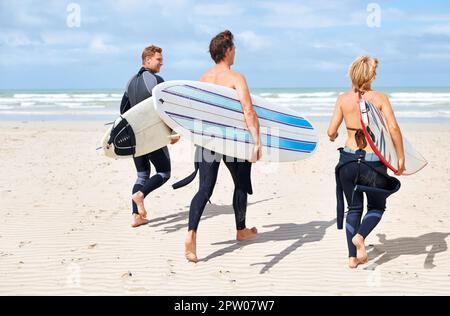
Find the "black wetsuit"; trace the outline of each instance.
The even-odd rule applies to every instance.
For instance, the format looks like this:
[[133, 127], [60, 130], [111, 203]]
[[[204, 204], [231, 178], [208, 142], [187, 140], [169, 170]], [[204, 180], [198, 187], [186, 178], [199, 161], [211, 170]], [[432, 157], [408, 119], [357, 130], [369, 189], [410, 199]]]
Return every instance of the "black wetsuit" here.
[[251, 175], [251, 162], [241, 160], [216, 153], [202, 147], [197, 147], [195, 155], [195, 171], [189, 176], [173, 185], [174, 189], [179, 188], [188, 184], [194, 179], [199, 169], [200, 172], [200, 180], [199, 189], [192, 200], [190, 206], [188, 230], [192, 230], [197, 231], [200, 219], [205, 207], [213, 192], [214, 187], [216, 183], [220, 162], [223, 158], [225, 164], [230, 172], [234, 182], [233, 207], [235, 215], [236, 229], [239, 230], [246, 228], [245, 218], [246, 219], [247, 198], [248, 194], [252, 194]]
[[[146, 196], [151, 192], [165, 183], [170, 178], [171, 168], [169, 152], [166, 146], [151, 153], [138, 157], [133, 157], [137, 172], [137, 179], [132, 191], [133, 194], [140, 191]], [[132, 77], [128, 84], [121, 103], [120, 109], [120, 113], [123, 114], [135, 105], [152, 96], [152, 90], [154, 86], [164, 81], [161, 77], [142, 67], [137, 74]], [[150, 163], [153, 164], [157, 172], [154, 176], [150, 177], [150, 171], [151, 167]], [[138, 210], [136, 203], [132, 202], [132, 213], [137, 214]]]
[[[356, 248], [352, 243], [352, 239], [357, 233], [366, 238], [379, 222], [385, 210], [387, 197], [399, 190], [401, 185], [399, 180], [387, 174], [387, 168], [379, 161], [366, 161], [366, 152], [362, 150], [351, 152], [347, 149], [340, 148], [340, 159], [335, 169], [336, 185], [337, 207], [337, 223], [338, 229], [343, 229], [344, 211], [344, 195], [347, 202], [348, 210], [346, 221], [346, 234], [349, 253], [349, 257], [356, 257], [357, 253]], [[365, 193], [367, 200], [367, 213], [362, 220], [364, 198], [363, 193]]]

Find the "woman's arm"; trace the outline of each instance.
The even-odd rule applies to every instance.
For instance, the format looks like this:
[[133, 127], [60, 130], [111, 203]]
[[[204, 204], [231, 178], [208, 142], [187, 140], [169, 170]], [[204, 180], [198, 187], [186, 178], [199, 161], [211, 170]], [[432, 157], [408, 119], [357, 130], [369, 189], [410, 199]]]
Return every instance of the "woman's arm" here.
[[329, 137], [330, 141], [332, 141], [332, 142], [337, 138], [338, 134], [338, 130], [343, 120], [343, 114], [342, 110], [340, 106], [340, 97], [338, 97], [334, 111], [333, 115], [330, 122], [327, 133]]
[[397, 156], [399, 162], [397, 175], [401, 175], [405, 169], [405, 158], [404, 151], [403, 140], [400, 128], [398, 124], [390, 102], [388, 97], [383, 94], [379, 94], [380, 102], [381, 106], [381, 110], [386, 120], [390, 134], [394, 144], [396, 150]]

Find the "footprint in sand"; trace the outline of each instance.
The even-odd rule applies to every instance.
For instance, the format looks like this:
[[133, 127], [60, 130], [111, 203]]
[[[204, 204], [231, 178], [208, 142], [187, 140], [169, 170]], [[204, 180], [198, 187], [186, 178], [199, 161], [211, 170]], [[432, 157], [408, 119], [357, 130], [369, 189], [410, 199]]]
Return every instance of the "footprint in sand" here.
[[26, 245], [31, 244], [31, 241], [22, 241], [20, 242], [18, 247], [21, 248], [25, 246]]
[[132, 277], [132, 273], [129, 271], [121, 275], [121, 278], [124, 279], [128, 279]]

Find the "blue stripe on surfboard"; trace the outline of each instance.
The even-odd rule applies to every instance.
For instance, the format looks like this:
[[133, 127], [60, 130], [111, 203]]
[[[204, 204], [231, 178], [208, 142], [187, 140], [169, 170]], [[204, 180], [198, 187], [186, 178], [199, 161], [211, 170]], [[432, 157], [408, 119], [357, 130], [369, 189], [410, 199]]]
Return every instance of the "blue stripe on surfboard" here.
[[[203, 122], [215, 125], [218, 125], [223, 127], [241, 131], [248, 133], [248, 130], [234, 126], [224, 124], [210, 121], [202, 119], [194, 118], [193, 117], [167, 111], [165, 112], [171, 116], [176, 116], [189, 119], [198, 120], [199, 122]], [[295, 142], [301, 142], [307, 144], [311, 144], [315, 145], [318, 143], [305, 140], [296, 139], [285, 137], [281, 137], [270, 135], [266, 135], [268, 134], [261, 133], [261, 136], [265, 136], [281, 138], [284, 140], [287, 140]]]
[[[195, 118], [170, 112], [166, 112], [172, 119], [185, 128], [196, 134], [218, 137], [224, 139], [237, 141], [251, 144], [251, 136], [249, 132], [243, 129], [218, 123], [203, 120], [199, 120]], [[261, 141], [264, 146], [299, 152], [310, 153], [316, 148], [317, 143], [315, 142], [304, 141], [281, 137], [274, 136], [265, 134], [261, 134]], [[201, 122], [201, 130], [196, 130], [194, 122], [196, 120]], [[206, 134], [205, 129], [208, 129], [211, 133]]]
[[[230, 100], [233, 101], [241, 103], [240, 102], [240, 101], [230, 97], [217, 93], [203, 89], [193, 86], [186, 84], [184, 85], [187, 87], [207, 93], [215, 95], [219, 97], [225, 98]], [[262, 109], [275, 113], [291, 117], [306, 121], [311, 128], [314, 128], [310, 124], [305, 118], [295, 115], [285, 113], [274, 110], [268, 109], [261, 106], [255, 105], [254, 106], [254, 107]]]
[[[237, 100], [215, 93], [198, 88], [187, 85], [178, 85], [163, 89], [165, 90], [162, 91], [167, 93], [206, 104], [222, 108], [236, 112], [243, 113], [242, 107], [241, 103]], [[254, 105], [255, 110], [259, 118], [299, 128], [309, 129], [313, 129], [312, 125], [304, 118], [272, 110], [256, 105]]]

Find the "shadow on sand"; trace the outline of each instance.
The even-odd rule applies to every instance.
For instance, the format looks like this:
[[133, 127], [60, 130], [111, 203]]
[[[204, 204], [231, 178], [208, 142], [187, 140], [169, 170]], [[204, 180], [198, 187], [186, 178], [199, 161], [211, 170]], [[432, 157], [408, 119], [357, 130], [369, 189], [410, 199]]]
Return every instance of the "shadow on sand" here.
[[[185, 228], [187, 232], [189, 213], [189, 211], [184, 211], [178, 213], [152, 219], [150, 221], [148, 225], [150, 227], [157, 227], [164, 226], [163, 229], [159, 230], [168, 233], [172, 233]], [[208, 203], [205, 209], [201, 218], [201, 222], [220, 215], [229, 214], [234, 214], [233, 207], [229, 205], [224, 205], [210, 204]], [[280, 197], [275, 197], [257, 201], [252, 203], [248, 203], [248, 206], [250, 206], [272, 200], [282, 198]], [[189, 205], [185, 207], [189, 209]]]
[[394, 260], [403, 255], [426, 255], [424, 262], [424, 269], [431, 269], [435, 267], [434, 260], [436, 254], [447, 251], [447, 243], [445, 239], [450, 235], [450, 233], [433, 232], [416, 237], [403, 237], [395, 239], [387, 239], [385, 234], [377, 234], [380, 244], [370, 245], [367, 251], [369, 256], [369, 260], [377, 260], [371, 263], [365, 270], [375, 270], [377, 266], [379, 266], [388, 262]]
[[230, 245], [217, 251], [200, 260], [201, 261], [207, 261], [232, 252], [246, 246], [257, 244], [266, 243], [272, 241], [284, 241], [291, 240], [292, 244], [279, 253], [266, 255], [266, 257], [272, 257], [272, 259], [266, 262], [253, 263], [252, 266], [257, 265], [261, 265], [263, 266], [260, 272], [262, 274], [268, 271], [283, 259], [303, 245], [307, 243], [317, 242], [323, 239], [328, 228], [337, 222], [335, 219], [328, 221], [314, 221], [303, 224], [286, 223], [267, 225], [262, 227], [276, 227], [275, 229], [267, 232], [259, 233], [256, 238], [246, 241], [240, 241], [232, 240], [213, 244], [216, 245]]

